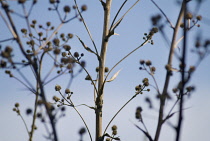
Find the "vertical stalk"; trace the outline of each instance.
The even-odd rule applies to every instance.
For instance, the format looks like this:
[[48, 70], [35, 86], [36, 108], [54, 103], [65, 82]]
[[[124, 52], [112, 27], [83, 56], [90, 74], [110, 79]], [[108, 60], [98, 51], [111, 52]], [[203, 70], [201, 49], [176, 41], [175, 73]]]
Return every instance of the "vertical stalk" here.
[[188, 1], [184, 0], [184, 8], [185, 6], [184, 15], [184, 28], [183, 33], [184, 37], [183, 42], [183, 46], [181, 62], [182, 66], [181, 71], [181, 81], [180, 96], [179, 113], [178, 124], [176, 130], [177, 134], [176, 137], [176, 141], [179, 141], [180, 139], [181, 128], [182, 124], [183, 117], [183, 113], [184, 97], [183, 99], [185, 86], [186, 85], [185, 76], [186, 61], [186, 57], [187, 41], [187, 22], [185, 17], [186, 17], [187, 6], [187, 2]]
[[[163, 122], [164, 111], [165, 107], [165, 102], [167, 97], [167, 93], [170, 80], [171, 73], [170, 71], [172, 70], [167, 70], [165, 84], [164, 83], [164, 88], [162, 94], [160, 98], [160, 106], [159, 111], [158, 124], [156, 130], [155, 138], [154, 141], [158, 141], [159, 139], [160, 134]], [[182, 6], [180, 11], [179, 16], [177, 20], [176, 26], [175, 26], [171, 44], [170, 51], [168, 59], [168, 64], [166, 65], [172, 66], [172, 62], [174, 54], [174, 51], [176, 43], [176, 38], [178, 34], [178, 31], [180, 27], [180, 23], [181, 24], [184, 13], [185, 6], [184, 5], [184, 0], [183, 1]]]
[[110, 16], [111, 6], [112, 0], [106, 0], [106, 4], [104, 6], [104, 20], [103, 31], [102, 40], [100, 56], [99, 63], [99, 74], [98, 89], [98, 93], [96, 101], [96, 141], [99, 141], [101, 139], [102, 135], [102, 110], [103, 104], [104, 88], [104, 84], [103, 86], [104, 80], [104, 73], [105, 68], [106, 54], [108, 43], [109, 26], [110, 20]]

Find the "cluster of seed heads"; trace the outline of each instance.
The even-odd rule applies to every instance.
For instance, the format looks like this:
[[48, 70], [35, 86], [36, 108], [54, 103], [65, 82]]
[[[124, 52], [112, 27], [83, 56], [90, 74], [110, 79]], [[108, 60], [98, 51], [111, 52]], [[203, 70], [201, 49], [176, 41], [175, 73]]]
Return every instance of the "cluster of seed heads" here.
[[153, 65], [152, 67], [152, 62], [150, 60], [144, 61], [146, 60], [140, 60], [140, 65], [142, 66], [138, 68], [141, 70], [145, 70], [148, 71], [146, 67], [146, 65], [149, 69], [150, 76], [151, 75], [153, 75], [155, 73], [156, 69]]
[[158, 28], [157, 27], [153, 27], [149, 33], [150, 34], [144, 33], [145, 38], [144, 36], [143, 38], [144, 40], [148, 40], [148, 42], [152, 44], [153, 46], [154, 42], [152, 39], [153, 35], [158, 32]]
[[[191, 12], [187, 12], [185, 16], [185, 19], [191, 21], [192, 21], [194, 27], [195, 24], [197, 27], [200, 27], [200, 24], [197, 24], [199, 20], [200, 22], [202, 20], [202, 16], [200, 15], [199, 15], [195, 17], [194, 16]], [[180, 26], [182, 28], [184, 28], [184, 23], [181, 23]]]
[[1, 50], [1, 46], [0, 49], [0, 57], [2, 57], [2, 60], [0, 60], [0, 68], [6, 68], [7, 66], [7, 62], [12, 63], [13, 61], [12, 62], [13, 53], [12, 55], [13, 49], [13, 48], [9, 46], [6, 46], [4, 50]]

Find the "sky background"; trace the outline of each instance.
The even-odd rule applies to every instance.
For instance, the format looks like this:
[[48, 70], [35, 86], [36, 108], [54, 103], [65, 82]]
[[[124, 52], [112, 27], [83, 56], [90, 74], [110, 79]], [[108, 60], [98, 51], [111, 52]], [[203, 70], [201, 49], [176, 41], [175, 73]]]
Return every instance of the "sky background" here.
[[[147, 44], [130, 56], [113, 70], [111, 76], [116, 72], [121, 69], [120, 73], [116, 80], [107, 84], [105, 88], [104, 105], [104, 120], [103, 127], [105, 128], [109, 121], [122, 105], [130, 99], [135, 93], [135, 86], [141, 83], [142, 79], [146, 77], [151, 77], [147, 73], [138, 69], [140, 67], [139, 62], [140, 59], [151, 60], [156, 69], [155, 77], [161, 92], [163, 87], [166, 72], [164, 66], [166, 66], [169, 48], [160, 33], [153, 37], [154, 45]], [[181, 141], [189, 141], [206, 140], [210, 138], [210, 121], [210, 113], [209, 109], [210, 103], [210, 82], [209, 84], [210, 77], [209, 73], [210, 71], [209, 56], [199, 66], [190, 82], [192, 85], [196, 86], [196, 90], [186, 102], [184, 107], [189, 109], [185, 110]], [[20, 83], [4, 74], [4, 70], [0, 70], [0, 114], [0, 136], [2, 141], [20, 141], [27, 140], [27, 133], [23, 123], [19, 117], [12, 110], [14, 103], [19, 102], [21, 111], [29, 127], [31, 123], [31, 116], [25, 116], [25, 108], [33, 108], [34, 95], [29, 92]], [[110, 68], [116, 64], [123, 57], [143, 42], [144, 32], [148, 33], [152, 26], [150, 18], [160, 12], [150, 0], [141, 0], [127, 15], [115, 32], [120, 36], [112, 36], [110, 40], [107, 55], [106, 66]], [[151, 88], [151, 91], [138, 96], [128, 105], [124, 109], [115, 119], [111, 125], [116, 124], [118, 127], [118, 133], [122, 141], [137, 140], [144, 140], [144, 136], [132, 123], [132, 122], [142, 126], [135, 118], [135, 111], [137, 106], [142, 106], [143, 110], [143, 119], [151, 135], [154, 136], [156, 127], [156, 120], [158, 116], [158, 102], [156, 98], [157, 92]], [[79, 7], [84, 4], [88, 5], [88, 10], [82, 14], [90, 30], [97, 47], [99, 51], [100, 49], [103, 21], [103, 9], [98, 0], [78, 0]], [[84, 126], [77, 113], [71, 108], [67, 108], [66, 117], [60, 119], [57, 125], [60, 141], [66, 141], [71, 140], [75, 141], [79, 140], [78, 130]], [[93, 88], [89, 81], [85, 81], [86, 74], [83, 72], [74, 79], [70, 89], [74, 92], [72, 99], [76, 105], [85, 104], [93, 107]], [[189, 33], [189, 48], [193, 47], [195, 40], [196, 34], [201, 33], [204, 39], [210, 39], [210, 26], [209, 11], [210, 0], [205, 0], [198, 13], [202, 15], [204, 19], [200, 22], [201, 28], [194, 27]], [[49, 2], [45, 1], [38, 1], [33, 10], [30, 20], [37, 19], [38, 24], [44, 24], [50, 20], [55, 27], [59, 25], [59, 21], [56, 12], [48, 12]], [[82, 23], [76, 19], [60, 28], [59, 33], [72, 33], [79, 36], [85, 43], [88, 46], [93, 49], [92, 44]], [[98, 65], [96, 57], [92, 54], [85, 51], [79, 41], [74, 37], [69, 43], [72, 48], [72, 52], [77, 51], [86, 55], [83, 58], [87, 63], [86, 67], [94, 79], [96, 76], [95, 69]], [[161, 0], [156, 0], [156, 2], [166, 14], [175, 26], [180, 7], [175, 1]], [[45, 87], [49, 102], [54, 95], [60, 96], [53, 88], [57, 84], [61, 85], [64, 91], [69, 79], [69, 75], [63, 75]], [[95, 125], [94, 120], [94, 111], [84, 106], [79, 106], [78, 109], [85, 119], [89, 127], [94, 139], [94, 129]], [[160, 138], [161, 141], [174, 140], [175, 132], [168, 124], [164, 125]], [[11, 35], [1, 17], [0, 20], [0, 40], [9, 38]], [[44, 140], [43, 135], [47, 135], [43, 125], [37, 122], [38, 129], [35, 133], [34, 140]], [[3, 49], [7, 45], [14, 46], [15, 58], [21, 62], [22, 58], [15, 42], [7, 42], [2, 44]], [[119, 0], [113, 0], [111, 20], [112, 20], [123, 1]], [[13, 18], [16, 24], [19, 29], [26, 27], [25, 21], [14, 14]], [[196, 55], [189, 52], [187, 56], [188, 65], [194, 65], [198, 58]], [[179, 73], [174, 73], [170, 86], [170, 90], [177, 85], [178, 81], [180, 77]], [[21, 6], [14, 1], [9, 1], [10, 7], [19, 13], [22, 13]], [[21, 69], [25, 76], [33, 83], [35, 82], [30, 69]], [[42, 70], [44, 75], [54, 63], [50, 60], [46, 60]], [[151, 97], [155, 109], [148, 109], [148, 105], [145, 101], [145, 97]], [[170, 41], [172, 37], [172, 30], [167, 22], [165, 31]], [[62, 0], [60, 7], [61, 12], [64, 5], [74, 5], [73, 1], [67, 0]], [[173, 101], [167, 101], [166, 107], [168, 111], [176, 98], [172, 92], [170, 91]], [[121, 16], [135, 1], [129, 0], [120, 14]], [[190, 11], [194, 12], [196, 0], [192, 0], [189, 4]], [[176, 125], [177, 114], [170, 121]], [[85, 134], [84, 139], [85, 141], [89, 140], [88, 134]], [[68, 17], [74, 17], [73, 9]], [[177, 60], [175, 57], [174, 62], [176, 68]], [[151, 79], [149, 83], [155, 84]], [[108, 133], [111, 134], [110, 126]], [[56, 74], [56, 69], [52, 76]], [[180, 54], [178, 49], [176, 53]], [[78, 65], [75, 69], [79, 69]], [[0, 11], [4, 14], [3, 10]]]

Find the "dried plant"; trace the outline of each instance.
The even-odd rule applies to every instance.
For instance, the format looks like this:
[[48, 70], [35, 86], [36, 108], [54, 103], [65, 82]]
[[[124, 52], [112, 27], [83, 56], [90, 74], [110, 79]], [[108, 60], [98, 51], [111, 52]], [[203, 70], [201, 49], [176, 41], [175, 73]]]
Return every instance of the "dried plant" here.
[[[49, 140], [55, 141], [59, 140], [56, 126], [58, 121], [65, 116], [67, 108], [75, 110], [81, 119], [84, 125], [79, 131], [80, 141], [84, 140], [83, 135], [87, 132], [91, 141], [94, 140], [87, 122], [77, 107], [80, 106], [85, 106], [95, 111], [95, 141], [107, 141], [120, 140], [118, 133], [118, 128], [115, 124], [111, 127], [112, 133], [107, 132], [110, 125], [120, 112], [136, 97], [145, 93], [149, 93], [153, 87], [157, 94], [157, 99], [159, 102], [157, 125], [155, 135], [151, 135], [142, 115], [143, 107], [137, 107], [135, 115], [136, 119], [143, 125], [143, 128], [137, 124], [133, 123], [147, 138], [150, 141], [158, 141], [160, 136], [163, 125], [170, 120], [170, 118], [176, 114], [178, 115], [177, 125], [171, 126], [175, 129], [176, 135], [176, 141], [179, 141], [181, 132], [185, 108], [184, 105], [187, 96], [190, 96], [195, 87], [188, 85], [195, 70], [203, 59], [209, 54], [210, 40], [205, 40], [203, 44], [199, 36], [195, 43], [194, 53], [198, 54], [199, 58], [195, 65], [187, 68], [189, 65], [186, 59], [188, 48], [188, 34], [193, 28], [200, 27], [199, 22], [203, 17], [195, 13], [189, 12], [188, 7], [189, 0], [183, 0], [180, 7], [180, 11], [174, 26], [165, 12], [161, 9], [155, 1], [151, 1], [161, 13], [152, 17], [151, 20], [153, 27], [146, 33], [144, 33], [143, 41], [136, 48], [129, 52], [110, 69], [106, 65], [106, 60], [109, 42], [113, 35], [119, 35], [115, 32], [129, 12], [138, 4], [140, 0], [136, 0], [125, 12], [121, 9], [124, 9], [128, 0], [124, 0], [111, 21], [111, 12], [112, 0], [98, 0], [101, 5], [104, 13], [103, 30], [100, 47], [97, 46], [82, 12], [86, 12], [88, 7], [85, 5], [79, 6], [75, 0], [73, 6], [64, 5], [61, 11], [62, 1], [56, 0], [49, 0], [50, 7], [48, 8], [49, 12], [53, 12], [57, 15], [59, 22], [58, 26], [54, 26], [52, 21], [48, 21], [44, 24], [42, 24], [32, 17], [32, 12], [36, 12], [35, 6], [40, 1], [34, 0], [29, 1], [23, 0], [17, 0], [16, 2], [22, 9], [24, 13], [11, 9], [9, 0], [0, 0], [1, 8], [0, 15], [12, 36], [9, 38], [0, 37], [1, 48], [0, 53], [0, 69], [4, 69], [6, 74], [10, 77], [16, 80], [35, 96], [33, 105], [33, 108], [26, 109], [26, 114], [33, 117], [30, 125], [27, 125], [22, 114], [19, 103], [15, 103], [13, 110], [22, 120], [25, 126], [29, 141], [33, 140], [35, 130], [37, 129], [36, 124], [38, 119], [46, 129], [47, 135], [44, 137]], [[118, 76], [121, 70], [118, 70], [111, 78], [110, 76], [115, 68], [128, 57], [146, 44], [154, 45], [153, 37], [159, 32], [170, 48], [167, 65], [165, 65], [166, 73], [164, 86], [160, 87], [158, 82], [155, 77], [156, 72], [156, 68], [151, 60], [140, 60], [140, 65], [139, 69], [146, 72], [151, 79], [143, 77], [142, 82], [136, 86], [132, 97], [115, 113], [111, 113], [113, 116], [103, 130], [103, 118], [104, 95], [106, 94], [104, 90], [106, 84], [115, 80]], [[73, 93], [70, 89], [74, 79], [83, 72], [87, 74], [85, 80], [90, 82], [94, 90], [93, 107], [86, 104], [75, 104], [73, 97]], [[61, 28], [78, 19], [85, 28], [92, 45], [88, 46], [84, 40], [77, 35], [70, 33], [60, 33]], [[52, 97], [52, 101], [47, 99], [46, 85], [54, 81], [64, 75], [69, 77], [66, 81], [67, 86], [55, 85], [54, 89], [59, 95]], [[172, 101], [173, 105], [168, 113], [166, 110], [166, 101], [172, 97], [169, 93], [169, 85], [174, 72], [180, 73], [180, 79], [176, 86], [173, 90], [176, 100]], [[83, 59], [87, 51], [97, 59], [96, 76], [92, 75], [86, 67], [86, 63]], [[76, 38], [84, 49], [84, 53], [80, 53], [71, 46], [72, 37]], [[172, 30], [172, 38], [169, 42], [165, 28], [164, 18]], [[26, 26], [17, 27], [14, 16], [24, 21]], [[150, 110], [154, 109], [153, 101], [150, 97], [146, 97], [145, 101], [149, 106]], [[29, 76], [23, 73], [24, 68], [30, 71], [33, 76], [33, 80], [29, 80]], [[179, 67], [174, 67], [174, 57], [179, 61]], [[21, 55], [22, 62], [13, 55]], [[16, 46], [5, 45], [11, 42], [15, 42]], [[182, 37], [179, 38], [178, 30], [182, 30]], [[202, 1], [198, 1], [197, 6], [198, 11]], [[178, 111], [173, 111], [176, 106], [180, 107]], [[178, 46], [181, 41], [182, 45]], [[20, 53], [16, 50], [19, 49]]]

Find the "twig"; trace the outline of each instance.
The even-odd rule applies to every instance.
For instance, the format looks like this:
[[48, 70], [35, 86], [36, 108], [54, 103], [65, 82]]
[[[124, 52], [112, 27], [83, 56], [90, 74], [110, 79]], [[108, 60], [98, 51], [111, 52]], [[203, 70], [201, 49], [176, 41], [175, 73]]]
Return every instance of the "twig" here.
[[17, 37], [17, 36], [13, 29], [7, 21], [3, 14], [2, 14], [0, 10], [0, 14], [5, 23], [10, 31], [14, 38], [15, 40]]
[[125, 0], [119, 9], [113, 20], [111, 25], [109, 31], [111, 31], [111, 29], [113, 26], [115, 21], [123, 7], [126, 3], [128, 0]]
[[182, 66], [181, 71], [182, 69], [181, 74], [181, 80], [180, 97], [179, 112], [178, 123], [176, 129], [177, 134], [176, 137], [176, 141], [179, 141], [180, 139], [181, 128], [183, 119], [183, 113], [184, 97], [183, 99], [184, 94], [184, 90], [187, 83], [185, 79], [185, 75], [186, 63], [186, 58], [187, 42], [187, 31], [186, 24], [187, 26], [187, 21], [185, 20], [188, 8], [187, 10], [187, 1], [185, 0], [183, 0], [184, 8], [184, 27], [183, 36], [184, 34], [183, 44], [182, 57], [181, 62]]
[[105, 83], [109, 75], [116, 66], [118, 65], [129, 56], [137, 50], [143, 46], [147, 43], [148, 43], [149, 39], [146, 40], [139, 46], [133, 50], [125, 56], [114, 65], [108, 73], [105, 78], [104, 83]]
[[164, 12], [163, 11], [156, 3], [156, 2], [153, 1], [155, 0], [151, 0], [153, 4], [157, 7], [164, 16], [170, 25], [172, 29], [173, 28], [174, 28], [173, 24], [171, 22]]
[[[165, 101], [167, 97], [167, 93], [170, 80], [171, 74], [170, 70], [167, 70], [165, 82], [164, 87], [160, 100], [159, 114], [157, 127], [154, 141], [158, 141], [162, 126], [163, 114], [165, 107]], [[178, 34], [178, 31], [180, 27], [180, 23], [182, 22], [184, 8], [184, 4], [182, 4], [182, 7], [181, 7], [179, 15], [177, 21], [176, 25], [174, 29], [173, 38], [172, 36], [172, 41], [169, 54], [168, 61], [168, 65], [170, 66], [172, 65], [172, 61], [173, 59], [175, 46], [176, 42], [176, 38]]]
[[[135, 97], [141, 92], [137, 93], [128, 100], [116, 113], [109, 122], [106, 127], [104, 131], [104, 135], [106, 132], [106, 131], [111, 123], [115, 118], [127, 104], [135, 98]], [[143, 90], [145, 88], [142, 88], [142, 92]]]
[[20, 116], [23, 122], [27, 132], [30, 137], [30, 133], [26, 123], [24, 119], [20, 113], [18, 115]]
[[90, 131], [86, 122], [80, 113], [74, 105], [74, 104], [70, 98], [69, 101], [65, 98], [61, 92], [59, 90], [59, 92], [63, 99], [71, 105], [78, 114], [82, 120], [87, 130], [91, 141], [93, 141]]
[[[76, 0], [74, 0], [76, 7], [77, 10], [80, 16], [85, 27], [87, 32], [88, 32], [88, 34], [92, 42], [96, 52], [97, 56], [99, 56], [99, 54], [95, 43], [90, 32], [89, 28], [88, 28], [86, 23], [79, 9], [78, 10], [78, 5]], [[98, 59], [99, 59], [99, 58], [98, 57]]]

